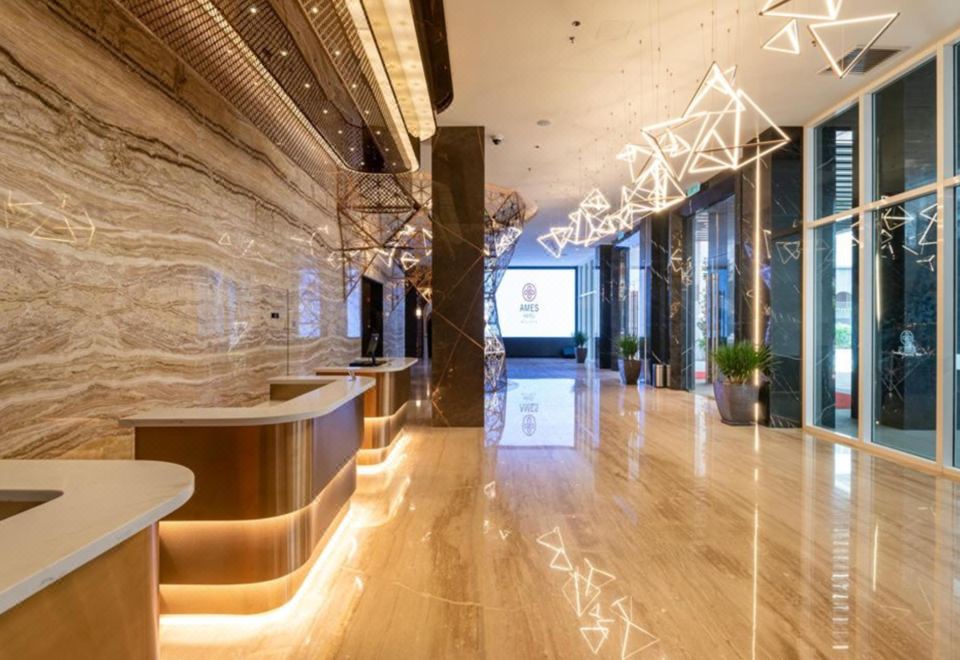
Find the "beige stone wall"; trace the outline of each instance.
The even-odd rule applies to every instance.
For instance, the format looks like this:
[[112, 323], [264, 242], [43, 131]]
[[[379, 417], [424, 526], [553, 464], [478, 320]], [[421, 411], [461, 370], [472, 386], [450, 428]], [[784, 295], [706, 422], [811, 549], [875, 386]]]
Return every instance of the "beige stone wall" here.
[[131, 434], [117, 426], [117, 418], [158, 405], [234, 405], [255, 403], [265, 398], [267, 377], [305, 371], [312, 365], [342, 361], [358, 350], [359, 340], [347, 337], [340, 273], [312, 251], [309, 237], [316, 231], [335, 231], [334, 169], [325, 183], [309, 178], [163, 48], [106, 0], [3, 0], [0, 4], [0, 306], [0, 457], [130, 456]]

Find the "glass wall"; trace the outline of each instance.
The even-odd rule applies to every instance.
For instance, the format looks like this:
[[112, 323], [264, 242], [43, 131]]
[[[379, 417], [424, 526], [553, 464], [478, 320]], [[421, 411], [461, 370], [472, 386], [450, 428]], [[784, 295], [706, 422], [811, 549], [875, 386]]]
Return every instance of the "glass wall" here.
[[814, 406], [814, 424], [851, 437], [857, 437], [858, 419], [858, 370], [857, 366], [859, 290], [859, 221], [852, 216], [815, 228], [814, 233], [814, 360], [812, 371]]
[[926, 458], [936, 458], [937, 269], [938, 207], [935, 194], [881, 209], [876, 216], [874, 241], [877, 250], [875, 284], [876, 296], [874, 350], [875, 432], [873, 442]]
[[[805, 425], [928, 460], [942, 459], [943, 466], [960, 467], [960, 266], [957, 259], [960, 243], [960, 170], [960, 47], [955, 36], [930, 48], [921, 60], [860, 91], [857, 104], [840, 106], [808, 129], [808, 214], [805, 219], [805, 348]], [[953, 409], [939, 405], [938, 396], [954, 399]], [[938, 355], [942, 340], [955, 354]], [[857, 171], [860, 162], [870, 162], [869, 171]], [[938, 69], [950, 71], [938, 80]], [[951, 243], [939, 250], [944, 238]]]
[[814, 132], [815, 168], [815, 190], [817, 217], [823, 218], [847, 211], [859, 205], [859, 160], [858, 156], [859, 130], [859, 105], [854, 105], [817, 127]]
[[886, 86], [874, 94], [875, 199], [892, 196], [933, 182], [937, 180], [936, 60], [930, 60]]

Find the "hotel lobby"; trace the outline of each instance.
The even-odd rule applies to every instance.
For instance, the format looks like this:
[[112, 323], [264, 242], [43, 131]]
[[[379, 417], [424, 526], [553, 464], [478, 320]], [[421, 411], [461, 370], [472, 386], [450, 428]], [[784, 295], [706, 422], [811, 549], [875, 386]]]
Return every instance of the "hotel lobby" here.
[[960, 5], [955, 0], [220, 0], [2, 0], [0, 18], [0, 660], [92, 659], [345, 658], [960, 658]]

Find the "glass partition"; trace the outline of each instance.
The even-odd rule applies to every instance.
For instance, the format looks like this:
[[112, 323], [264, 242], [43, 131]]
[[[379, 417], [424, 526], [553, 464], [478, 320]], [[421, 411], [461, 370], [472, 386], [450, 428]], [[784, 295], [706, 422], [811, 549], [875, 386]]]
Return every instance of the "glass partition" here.
[[936, 458], [936, 436], [937, 272], [938, 208], [935, 194], [878, 210], [875, 221], [876, 252], [874, 361], [875, 417], [874, 442], [925, 458]]
[[859, 161], [858, 156], [859, 106], [855, 105], [818, 126], [814, 131], [816, 218], [828, 217], [851, 209], [859, 205]]
[[817, 227], [814, 232], [814, 358], [813, 366], [814, 424], [854, 438], [858, 436], [858, 369], [859, 249], [859, 220], [853, 216], [830, 224]]
[[936, 60], [930, 60], [878, 91], [874, 96], [875, 128], [875, 165], [876, 199], [895, 195], [934, 182], [937, 177], [937, 125]]

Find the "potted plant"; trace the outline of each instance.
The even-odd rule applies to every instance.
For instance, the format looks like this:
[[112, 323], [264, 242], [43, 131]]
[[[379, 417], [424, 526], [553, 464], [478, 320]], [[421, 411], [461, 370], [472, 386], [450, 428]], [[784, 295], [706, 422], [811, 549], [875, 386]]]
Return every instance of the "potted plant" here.
[[586, 345], [588, 338], [584, 332], [578, 330], [573, 334], [573, 338], [576, 348], [575, 350], [577, 363], [582, 365], [585, 361], [587, 356], [587, 350]]
[[638, 382], [642, 366], [642, 362], [636, 356], [640, 349], [640, 340], [636, 335], [626, 334], [619, 337], [617, 343], [621, 356], [619, 363], [619, 370], [621, 382], [625, 385], [634, 385]]
[[756, 406], [758, 402], [760, 386], [754, 382], [754, 374], [758, 371], [764, 375], [768, 374], [773, 362], [771, 351], [768, 346], [755, 346], [750, 342], [745, 341], [719, 347], [711, 353], [712, 360], [721, 377], [714, 380], [713, 387], [718, 408], [723, 422], [730, 425], [753, 425], [756, 420]]

